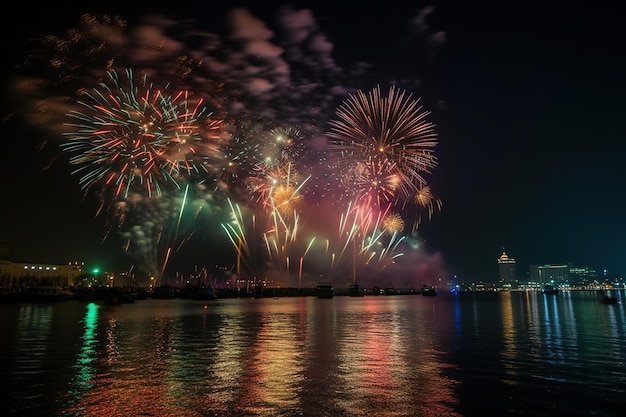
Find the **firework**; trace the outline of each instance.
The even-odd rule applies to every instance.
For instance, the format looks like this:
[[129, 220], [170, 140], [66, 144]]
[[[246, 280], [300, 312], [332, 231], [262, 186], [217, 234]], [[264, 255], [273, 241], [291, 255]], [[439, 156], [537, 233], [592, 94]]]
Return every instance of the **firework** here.
[[226, 141], [221, 144], [218, 161], [215, 166], [216, 170], [216, 185], [215, 189], [226, 193], [230, 190], [235, 190], [243, 186], [245, 189], [245, 184], [248, 178], [254, 174], [257, 167], [263, 163], [262, 157], [259, 151], [259, 142], [248, 138], [242, 134], [238, 134], [233, 136], [230, 140]]
[[70, 163], [79, 167], [72, 173], [80, 175], [80, 183], [83, 189], [87, 190], [96, 185], [111, 191], [114, 196], [125, 196], [134, 191], [142, 191], [149, 196], [160, 195], [167, 182], [180, 187], [180, 182], [194, 175], [205, 175], [212, 158], [216, 153], [220, 122], [207, 120], [209, 115], [201, 100], [192, 105], [188, 92], [181, 92], [171, 95], [154, 88], [145, 77], [137, 85], [131, 70], [126, 70], [128, 86], [122, 86], [115, 70], [108, 72], [106, 81], [92, 91], [84, 93], [84, 100], [78, 102], [85, 110], [69, 112], [68, 116], [77, 122], [68, 124], [72, 130], [66, 134], [66, 140], [61, 145], [62, 150], [70, 155]]
[[391, 213], [384, 217], [382, 224], [384, 229], [390, 233], [399, 233], [403, 231], [404, 227], [404, 221], [401, 216], [397, 213]]
[[216, 218], [216, 211], [211, 208], [208, 201], [199, 193], [200, 187], [193, 187], [187, 183], [184, 190], [178, 193], [170, 192], [158, 198], [146, 198], [134, 193], [129, 199], [117, 200], [111, 207], [117, 216], [115, 224], [111, 225], [110, 229], [115, 229], [122, 242], [122, 247], [127, 255], [133, 259], [139, 269], [156, 278], [158, 282], [164, 275], [170, 261], [195, 234], [197, 224], [207, 218]]
[[425, 119], [430, 113], [422, 110], [418, 100], [412, 100], [411, 95], [392, 87], [386, 97], [381, 95], [380, 87], [377, 87], [368, 94], [359, 91], [347, 99], [336, 112], [337, 118], [329, 122], [331, 129], [328, 134], [331, 139], [331, 146], [343, 156], [350, 156], [371, 168], [374, 173], [385, 173], [389, 176], [396, 177], [394, 189], [388, 188], [389, 191], [400, 192], [406, 197], [411, 196], [427, 182], [421, 173], [429, 173], [436, 167], [437, 161], [434, 152], [437, 141], [434, 125]]
[[414, 198], [415, 202], [422, 208], [426, 208], [428, 212], [428, 217], [430, 221], [435, 210], [441, 210], [442, 204], [441, 200], [434, 196], [430, 187], [426, 186], [418, 190]]
[[227, 223], [222, 223], [222, 227], [226, 233], [237, 255], [237, 275], [241, 276], [243, 267], [252, 277], [261, 271], [257, 270], [255, 259], [256, 255], [256, 246], [253, 241], [256, 235], [256, 216], [252, 215], [249, 219], [244, 216], [240, 206], [228, 199], [231, 215], [231, 221]]
[[[263, 276], [263, 270], [262, 264], [270, 264], [272, 269], [285, 284], [289, 282], [290, 274], [295, 272], [292, 260], [300, 259], [299, 276], [301, 280], [304, 258], [313, 245], [315, 238], [311, 239], [303, 250], [302, 244], [299, 240], [300, 221], [297, 212], [288, 217], [283, 217], [275, 207], [266, 217], [269, 224], [266, 231], [259, 233], [259, 222], [256, 215], [246, 216], [239, 205], [234, 203], [229, 198], [228, 202], [231, 210], [231, 221], [221, 225], [237, 254], [237, 274], [241, 275], [244, 271], [251, 276]], [[265, 249], [262, 260], [257, 241], [260, 235]]]
[[115, 203], [116, 211], [124, 213], [125, 221], [117, 226], [117, 232], [123, 243], [123, 249], [135, 262], [138, 268], [148, 275], [156, 277], [158, 282], [167, 260], [169, 249], [173, 239], [170, 235], [170, 226], [175, 220], [175, 211], [179, 209], [177, 200], [173, 199], [159, 198], [161, 199], [138, 199], [134, 202], [128, 201]]
[[[315, 278], [319, 272], [345, 275], [347, 265], [355, 272], [383, 268], [400, 255], [396, 249], [406, 222], [413, 220], [403, 211], [411, 204], [430, 213], [441, 203], [428, 193], [425, 175], [437, 166], [433, 151], [437, 142], [433, 125], [427, 121], [428, 115], [411, 95], [393, 88], [386, 95], [377, 89], [352, 95], [336, 111], [337, 119], [330, 123], [331, 154], [326, 146], [321, 122], [334, 107], [344, 81], [326, 54], [308, 56], [305, 38], [285, 49], [281, 56], [258, 54], [257, 39], [241, 39], [237, 46], [213, 33], [205, 35], [186, 22], [149, 18], [139, 30], [126, 33], [124, 21], [88, 18], [79, 29], [45, 41], [50, 53], [37, 55], [51, 70], [44, 76], [62, 97], [50, 97], [45, 107], [55, 102], [52, 122], [44, 125], [61, 133], [59, 119], [65, 122], [63, 148], [83, 189], [99, 191], [102, 205], [110, 210], [124, 240], [126, 252], [147, 266], [151, 274], [162, 275], [177, 249], [189, 236], [185, 221], [194, 211], [187, 199], [190, 182], [206, 191], [206, 205], [221, 210], [228, 199], [232, 220], [210, 215], [208, 229], [224, 230], [237, 255], [237, 273], [261, 276], [269, 265], [288, 278], [297, 269], [300, 282], [307, 267]], [[67, 115], [67, 92], [94, 85], [98, 87], [83, 92], [80, 101], [71, 100], [73, 111]], [[113, 64], [151, 75], [136, 78], [130, 69], [123, 75], [110, 70], [101, 84], [96, 82]], [[136, 38], [134, 34], [144, 34], [149, 31], [160, 36]], [[224, 119], [224, 123], [207, 110], [207, 104]], [[249, 23], [251, 16], [232, 15]], [[340, 190], [332, 187], [338, 177], [341, 182]], [[323, 262], [308, 262], [319, 254]], [[254, 62], [254, 70], [241, 63]], [[36, 95], [50, 95], [42, 88]], [[339, 234], [334, 230], [339, 216]], [[346, 199], [352, 201], [344, 213]], [[183, 91], [168, 87], [171, 82]], [[332, 213], [320, 208], [332, 206]]]
[[385, 268], [402, 254], [396, 252], [397, 245], [405, 238], [400, 234], [398, 223], [395, 226], [396, 230], [387, 229], [383, 220], [391, 216], [383, 212], [377, 215], [373, 208], [366, 205], [351, 202], [345, 211], [340, 216], [338, 232], [334, 238], [327, 240], [322, 262], [325, 266], [325, 273], [332, 277], [345, 275], [349, 269], [353, 276], [353, 282], [356, 282], [357, 276], [366, 276]]
[[295, 212], [294, 215], [287, 218], [283, 217], [277, 209], [271, 211], [271, 217], [273, 220], [273, 227], [267, 231], [264, 235], [268, 257], [272, 264], [274, 270], [280, 274], [285, 282], [289, 281], [291, 270], [291, 260], [299, 258], [293, 254], [293, 248], [298, 240], [298, 236], [300, 228], [299, 216]]
[[270, 130], [269, 153], [271, 154], [266, 158], [276, 161], [295, 161], [303, 149], [303, 145], [301, 141], [302, 136], [299, 130], [289, 127], [278, 127]]
[[295, 206], [302, 198], [301, 190], [310, 177], [308, 177], [303, 180], [297, 171], [292, 168], [292, 162], [273, 165], [259, 164], [256, 168], [257, 175], [248, 178], [249, 190], [260, 205], [269, 211], [277, 210], [283, 217], [288, 217], [295, 211]]
[[352, 194], [356, 199], [361, 201], [365, 204], [385, 209], [392, 203], [401, 184], [401, 178], [396, 172], [390, 172], [388, 164], [371, 159], [364, 161], [357, 161], [344, 170], [341, 180], [346, 188], [348, 194]]

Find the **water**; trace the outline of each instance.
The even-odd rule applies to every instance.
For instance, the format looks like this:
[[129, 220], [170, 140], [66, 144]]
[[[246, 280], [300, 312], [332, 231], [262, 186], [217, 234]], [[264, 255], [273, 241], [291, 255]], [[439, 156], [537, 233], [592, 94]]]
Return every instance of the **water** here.
[[250, 299], [222, 299], [206, 301], [148, 299], [113, 307], [77, 301], [48, 304], [0, 304], [0, 357], [5, 399], [3, 416], [445, 416], [621, 416], [626, 408], [626, 320], [624, 292], [617, 293], [623, 304], [603, 305], [594, 292], [574, 291], [549, 296], [523, 292], [443, 294], [433, 298], [416, 295], [319, 298], [309, 297]]

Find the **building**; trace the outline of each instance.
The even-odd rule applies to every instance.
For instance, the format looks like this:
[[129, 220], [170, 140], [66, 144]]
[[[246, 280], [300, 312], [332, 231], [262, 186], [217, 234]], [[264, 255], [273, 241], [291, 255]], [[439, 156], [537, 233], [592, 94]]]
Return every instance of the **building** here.
[[529, 284], [538, 286], [549, 285], [565, 285], [569, 286], [570, 280], [570, 273], [571, 265], [567, 264], [548, 264], [544, 265], [531, 265], [529, 271]]
[[499, 276], [499, 286], [503, 288], [510, 288], [518, 284], [516, 273], [516, 263], [515, 259], [509, 257], [503, 249], [502, 255], [498, 258]]
[[0, 241], [0, 287], [4, 288], [35, 285], [45, 282], [56, 285], [67, 286], [74, 285], [76, 280], [83, 274], [83, 263], [53, 264], [47, 264], [27, 262], [13, 262], [11, 259], [11, 243], [7, 241]]
[[595, 269], [588, 267], [571, 267], [569, 271], [570, 285], [577, 287], [587, 287], [596, 283], [599, 277]]
[[76, 280], [83, 274], [83, 265], [78, 263], [62, 265], [31, 263], [15, 262], [0, 261], [0, 286], [5, 287], [32, 285], [36, 285], [45, 282], [56, 285], [67, 286], [74, 285]]

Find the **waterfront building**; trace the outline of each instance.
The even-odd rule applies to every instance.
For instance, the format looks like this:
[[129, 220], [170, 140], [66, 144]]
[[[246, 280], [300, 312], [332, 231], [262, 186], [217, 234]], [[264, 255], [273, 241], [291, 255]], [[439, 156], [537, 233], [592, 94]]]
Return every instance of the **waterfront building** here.
[[531, 265], [529, 271], [530, 278], [528, 282], [539, 286], [546, 285], [569, 285], [570, 279], [570, 271], [571, 265], [567, 264], [547, 264], [543, 265]]
[[47, 264], [23, 262], [13, 262], [2, 260], [0, 263], [0, 286], [5, 287], [13, 286], [34, 285], [39, 284], [45, 281], [54, 285], [69, 286], [74, 285], [76, 280], [83, 274], [83, 263], [70, 263], [66, 265]]
[[593, 269], [588, 267], [571, 267], [569, 271], [571, 284], [577, 287], [587, 287], [597, 282], [598, 276], [597, 272]]
[[517, 286], [516, 267], [516, 263], [515, 259], [508, 256], [504, 250], [502, 254], [498, 259], [499, 275], [499, 286], [503, 288], [510, 288], [513, 286]]
[[12, 246], [10, 242], [6, 241], [0, 241], [0, 287], [6, 288], [11, 287], [31, 285], [36, 285], [45, 282], [54, 285], [69, 286], [74, 285], [75, 281], [83, 274], [84, 263], [74, 262], [66, 264], [53, 264], [26, 262], [13, 262], [11, 258]]

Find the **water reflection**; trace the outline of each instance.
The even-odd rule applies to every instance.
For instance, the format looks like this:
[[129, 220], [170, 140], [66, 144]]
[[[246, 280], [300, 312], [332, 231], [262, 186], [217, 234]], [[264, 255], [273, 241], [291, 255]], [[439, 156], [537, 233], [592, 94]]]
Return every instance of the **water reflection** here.
[[27, 375], [38, 374], [43, 374], [45, 371], [45, 363], [50, 342], [50, 337], [52, 321], [52, 316], [54, 309], [52, 305], [25, 304], [20, 307], [17, 322], [17, 339], [16, 350], [25, 354], [18, 356], [20, 373], [15, 375], [18, 380], [25, 380]]
[[299, 313], [280, 313], [263, 313], [260, 318], [260, 326], [254, 341], [247, 350], [243, 367], [245, 371], [240, 382], [240, 391], [239, 399], [241, 403], [242, 414], [271, 415], [273, 410], [289, 410], [295, 414], [299, 411], [299, 394], [301, 390], [303, 381], [303, 370], [305, 366], [302, 335], [298, 330]]
[[435, 304], [426, 305], [433, 300], [425, 300], [424, 310], [404, 310], [406, 306], [396, 305], [390, 311], [389, 306], [393, 301], [370, 298], [362, 301], [362, 309], [346, 316], [342, 323], [343, 332], [340, 339], [341, 381], [342, 404], [337, 404], [342, 415], [361, 415], [366, 409], [370, 415], [444, 415], [453, 416], [456, 402], [453, 390], [455, 381], [443, 375], [443, 370], [453, 366], [446, 362], [445, 353], [438, 344], [436, 335], [439, 330], [436, 318], [438, 314]]
[[0, 358], [9, 386], [9, 409], [13, 415], [45, 416], [132, 415], [187, 416], [335, 416], [456, 416], [484, 414], [511, 415], [549, 415], [548, 409], [571, 415], [611, 415], [608, 409], [625, 405], [621, 390], [626, 374], [622, 366], [626, 354], [624, 305], [604, 305], [591, 295], [580, 292], [548, 296], [532, 293], [464, 294], [429, 297], [405, 296], [321, 299], [311, 297], [272, 299], [215, 300], [205, 304], [188, 300], [150, 300], [114, 307], [71, 302], [54, 305], [0, 305], [2, 337]]
[[99, 306], [93, 302], [86, 305], [86, 314], [81, 322], [84, 326], [84, 333], [82, 337], [82, 344], [74, 367], [75, 371], [75, 382], [76, 388], [71, 392], [76, 398], [82, 392], [92, 388], [93, 384], [92, 378], [95, 372], [95, 368], [93, 363], [97, 357], [97, 342], [96, 338], [98, 322], [98, 314]]
[[515, 318], [514, 317], [511, 296], [511, 292], [506, 292], [501, 296], [502, 310], [502, 329], [503, 341], [502, 360], [508, 376], [509, 374], [512, 378], [507, 380], [507, 382], [511, 382], [517, 374], [517, 371], [515, 365], [518, 348], [517, 347]]

